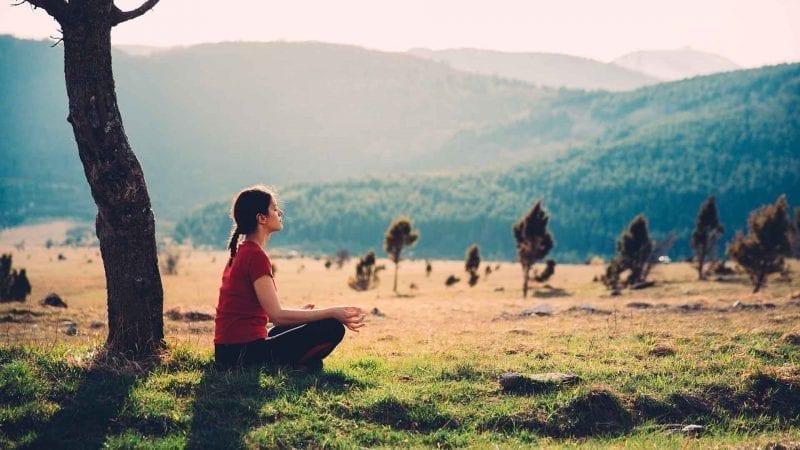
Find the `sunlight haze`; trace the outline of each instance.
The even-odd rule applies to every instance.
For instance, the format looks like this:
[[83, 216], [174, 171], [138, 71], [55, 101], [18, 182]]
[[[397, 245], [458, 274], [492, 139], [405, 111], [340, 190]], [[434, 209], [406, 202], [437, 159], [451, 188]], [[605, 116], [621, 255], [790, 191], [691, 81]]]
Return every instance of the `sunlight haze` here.
[[[413, 1], [399, 2], [352, 0], [321, 2], [303, 0], [291, 2], [232, 0], [222, 4], [208, 1], [163, 0], [145, 17], [114, 29], [114, 44], [169, 46], [225, 41], [320, 41], [355, 45], [387, 51], [404, 51], [416, 47], [436, 49], [468, 47], [516, 52], [543, 52], [560, 53], [608, 61], [637, 50], [675, 49], [684, 47], [719, 54], [746, 68], [800, 60], [800, 33], [794, 24], [800, 23], [800, 2], [788, 0], [738, 1], [653, 1], [617, 0], [602, 2], [572, 0], [557, 2], [502, 0], [498, 1]], [[40, 39], [58, 35], [56, 23], [42, 11], [32, 11], [29, 5], [9, 6], [0, 12], [0, 34]], [[117, 5], [124, 9], [136, 8], [140, 0], [117, 0]]]

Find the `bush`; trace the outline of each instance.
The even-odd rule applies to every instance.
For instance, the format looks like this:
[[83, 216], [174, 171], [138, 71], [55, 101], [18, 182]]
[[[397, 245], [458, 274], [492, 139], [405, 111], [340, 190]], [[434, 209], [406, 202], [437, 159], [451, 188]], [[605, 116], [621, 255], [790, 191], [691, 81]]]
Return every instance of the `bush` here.
[[727, 252], [730, 257], [746, 271], [754, 287], [754, 293], [759, 291], [766, 283], [767, 275], [774, 273], [781, 273], [784, 269], [784, 257], [789, 255], [791, 247], [790, 242], [790, 235], [792, 227], [788, 217], [788, 205], [785, 196], [780, 196], [774, 205], [766, 205], [751, 213], [748, 219], [748, 235], [738, 232], [734, 240], [728, 247]]

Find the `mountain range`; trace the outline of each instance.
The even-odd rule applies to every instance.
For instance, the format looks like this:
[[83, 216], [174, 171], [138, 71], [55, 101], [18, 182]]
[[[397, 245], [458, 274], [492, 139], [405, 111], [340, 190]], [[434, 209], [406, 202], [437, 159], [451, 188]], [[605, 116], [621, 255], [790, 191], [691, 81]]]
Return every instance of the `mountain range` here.
[[[261, 182], [284, 186], [288, 225], [283, 244], [311, 250], [346, 246], [355, 251], [376, 246], [388, 221], [397, 213], [414, 214], [429, 239], [419, 254], [457, 257], [472, 240], [483, 239], [486, 253], [505, 258], [514, 252], [508, 242], [510, 223], [541, 196], [552, 211], [558, 251], [563, 258], [579, 259], [591, 253], [607, 254], [622, 226], [636, 211], [650, 211], [654, 230], [664, 234], [672, 223], [684, 240], [696, 206], [708, 193], [718, 193], [722, 212], [741, 223], [749, 210], [784, 192], [794, 199], [797, 191], [797, 145], [798, 65], [786, 65], [700, 77], [621, 92], [558, 89], [514, 79], [456, 70], [450, 63], [404, 54], [322, 43], [226, 43], [160, 50], [114, 51], [114, 65], [119, 101], [127, 134], [143, 166], [158, 220], [163, 224], [177, 221], [176, 236], [218, 246], [226, 241], [226, 202], [240, 187]], [[61, 50], [43, 42], [23, 40], [0, 36], [0, 159], [0, 227], [50, 217], [91, 218], [94, 210], [67, 122]], [[668, 214], [662, 205], [682, 206], [681, 214]]]

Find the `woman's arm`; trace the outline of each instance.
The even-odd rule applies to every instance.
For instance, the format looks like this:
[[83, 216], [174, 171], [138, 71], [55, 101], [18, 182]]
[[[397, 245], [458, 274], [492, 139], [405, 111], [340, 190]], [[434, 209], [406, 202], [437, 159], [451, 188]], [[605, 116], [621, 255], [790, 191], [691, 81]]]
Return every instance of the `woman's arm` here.
[[254, 283], [256, 294], [260, 304], [275, 325], [293, 325], [311, 322], [331, 318], [336, 319], [352, 331], [356, 331], [364, 325], [363, 320], [365, 316], [360, 308], [352, 306], [342, 306], [319, 309], [301, 309], [283, 308], [280, 303], [271, 277], [264, 275], [257, 279]]

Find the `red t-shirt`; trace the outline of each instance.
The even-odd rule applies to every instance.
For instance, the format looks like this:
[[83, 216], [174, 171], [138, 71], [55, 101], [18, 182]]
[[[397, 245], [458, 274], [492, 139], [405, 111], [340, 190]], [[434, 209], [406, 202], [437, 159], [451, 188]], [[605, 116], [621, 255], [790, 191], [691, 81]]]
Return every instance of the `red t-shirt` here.
[[250, 241], [244, 241], [238, 248], [235, 256], [230, 266], [226, 265], [222, 278], [218, 303], [216, 311], [214, 344], [239, 344], [267, 338], [266, 326], [269, 320], [267, 315], [258, 300], [253, 282], [265, 275], [273, 277], [271, 263], [266, 253], [257, 243]]

